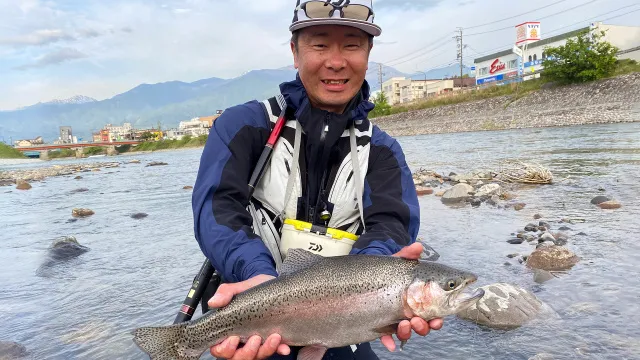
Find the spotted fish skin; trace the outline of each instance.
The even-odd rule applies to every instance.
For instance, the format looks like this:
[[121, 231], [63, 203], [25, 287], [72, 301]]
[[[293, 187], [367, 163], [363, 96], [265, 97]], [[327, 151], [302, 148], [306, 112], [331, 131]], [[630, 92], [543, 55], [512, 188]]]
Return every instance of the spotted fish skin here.
[[[279, 277], [252, 288], [236, 296], [229, 305], [185, 323], [161, 327], [144, 327], [136, 330], [134, 340], [139, 347], [150, 355], [153, 360], [178, 360], [197, 359], [212, 346], [233, 335], [240, 337], [243, 342], [253, 335], [259, 335], [264, 339], [272, 333], [280, 333], [283, 343], [293, 346], [317, 346], [332, 348], [372, 341], [383, 335], [392, 333], [394, 326], [404, 319], [416, 315], [407, 304], [407, 290], [414, 284], [436, 284], [434, 288], [439, 289], [452, 281], [465, 284], [475, 281], [475, 275], [437, 263], [404, 259], [396, 257], [372, 255], [353, 255], [324, 258], [299, 249], [291, 249]], [[457, 309], [442, 309], [430, 313], [429, 317], [438, 317], [450, 314]], [[445, 290], [436, 290], [436, 294], [442, 292], [440, 300], [430, 295], [428, 300], [434, 304], [445, 303]]]

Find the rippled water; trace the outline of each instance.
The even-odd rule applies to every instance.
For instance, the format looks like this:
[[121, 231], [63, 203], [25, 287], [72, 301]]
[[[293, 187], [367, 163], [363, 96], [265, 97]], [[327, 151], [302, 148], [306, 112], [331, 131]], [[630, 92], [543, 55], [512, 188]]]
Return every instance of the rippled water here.
[[[455, 359], [526, 359], [540, 352], [552, 354], [555, 359], [640, 359], [640, 277], [636, 266], [640, 258], [640, 124], [627, 124], [403, 137], [398, 139], [413, 170], [424, 167], [443, 173], [495, 168], [502, 159], [515, 159], [539, 162], [552, 170], [561, 183], [518, 190], [519, 200], [528, 204], [523, 211], [482, 206], [478, 208], [448, 208], [434, 196], [421, 197], [421, 236], [441, 254], [441, 262], [474, 270], [480, 277], [480, 285], [498, 282], [515, 283], [530, 289], [557, 313], [557, 317], [510, 331], [488, 330], [454, 318], [447, 318], [444, 328], [423, 338], [414, 335], [402, 353], [390, 354], [375, 341], [374, 345], [382, 359], [450, 358]], [[7, 187], [0, 188], [0, 340], [17, 341], [27, 347], [33, 359], [142, 359], [146, 358], [131, 341], [130, 330], [140, 325], [170, 324], [203, 259], [192, 233], [191, 192], [181, 188], [195, 182], [201, 149], [107, 158], [103, 161], [125, 161], [135, 156], [143, 164], [123, 164], [118, 168], [81, 174], [84, 179], [74, 180], [72, 176], [47, 179], [22, 193]], [[505, 255], [516, 252], [528, 255], [533, 246], [506, 244], [511, 234], [530, 222], [535, 212], [552, 221], [562, 218], [584, 218], [586, 222], [571, 225], [569, 248], [583, 258], [581, 262], [564, 276], [537, 284], [531, 272]], [[43, 276], [35, 276], [54, 237], [72, 235], [92, 250], [79, 257], [48, 269]], [[611, 211], [601, 210], [588, 202], [601, 193], [619, 200], [624, 207]], [[95, 216], [68, 223], [73, 207], [87, 207], [95, 210]], [[144, 167], [145, 161], [166, 161], [168, 166]], [[138, 212], [148, 213], [149, 217], [136, 221], [128, 215]], [[37, 165], [16, 165], [11, 168], [51, 166], [53, 162]], [[89, 188], [89, 192], [71, 193], [79, 187]]]

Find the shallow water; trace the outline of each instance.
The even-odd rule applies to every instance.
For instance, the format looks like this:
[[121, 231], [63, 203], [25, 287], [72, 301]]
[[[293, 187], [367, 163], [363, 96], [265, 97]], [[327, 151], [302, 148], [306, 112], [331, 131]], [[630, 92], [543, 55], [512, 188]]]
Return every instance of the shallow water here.
[[[479, 285], [501, 282], [515, 283], [531, 290], [555, 311], [556, 316], [509, 332], [490, 330], [453, 318], [446, 319], [444, 328], [423, 338], [415, 335], [402, 353], [389, 354], [377, 341], [373, 344], [382, 359], [450, 358], [455, 359], [526, 359], [538, 353], [551, 353], [555, 359], [640, 359], [640, 277], [635, 267], [640, 257], [640, 182], [640, 124], [626, 124], [419, 136], [398, 138], [413, 170], [423, 167], [447, 174], [451, 171], [462, 173], [475, 169], [493, 169], [505, 158], [539, 162], [550, 169], [559, 181], [552, 185], [519, 189], [517, 198], [528, 205], [520, 212], [483, 205], [478, 208], [448, 208], [434, 196], [421, 197], [421, 237], [441, 254], [440, 262], [473, 270], [480, 276]], [[203, 258], [192, 234], [191, 191], [181, 189], [195, 181], [201, 149], [84, 160], [88, 162], [139, 159], [143, 164], [124, 164], [117, 168], [81, 174], [83, 179], [74, 181], [73, 176], [49, 178], [24, 192], [0, 186], [0, 340], [17, 341], [27, 347], [33, 359], [142, 359], [146, 358], [131, 341], [130, 331], [140, 325], [171, 323]], [[536, 284], [532, 273], [505, 255], [512, 253], [529, 254], [533, 246], [506, 244], [511, 234], [533, 220], [534, 213], [541, 213], [548, 222], [570, 217], [587, 220], [570, 226], [568, 247], [583, 259], [564, 276]], [[54, 237], [72, 235], [92, 250], [79, 257], [48, 269], [40, 276], [35, 276]], [[601, 210], [589, 203], [592, 197], [603, 193], [620, 201], [624, 206], [617, 210]], [[87, 207], [95, 210], [95, 216], [68, 223], [73, 207]], [[75, 162], [65, 161], [13, 165], [0, 168], [23, 168]], [[168, 166], [144, 167], [146, 161], [166, 161]], [[128, 215], [139, 212], [150, 214], [137, 221]], [[88, 192], [70, 193], [80, 187], [89, 188]]]

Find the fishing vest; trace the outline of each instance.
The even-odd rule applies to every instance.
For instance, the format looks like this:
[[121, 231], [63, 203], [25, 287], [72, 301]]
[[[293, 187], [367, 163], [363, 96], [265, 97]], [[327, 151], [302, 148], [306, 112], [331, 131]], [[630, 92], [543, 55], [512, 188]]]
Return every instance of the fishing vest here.
[[[302, 193], [302, 174], [305, 158], [300, 155], [303, 132], [302, 127], [296, 119], [288, 119], [275, 145], [269, 162], [253, 193], [248, 209], [253, 219], [253, 231], [260, 236], [275, 260], [277, 270], [281, 265], [283, 260], [280, 251], [280, 239], [283, 219], [296, 219], [298, 199]], [[332, 181], [327, 183], [328, 201], [333, 204], [333, 210], [326, 227], [338, 229], [354, 234], [365, 232], [362, 200], [364, 185], [364, 178], [367, 173], [372, 131], [372, 123], [356, 119], [353, 126], [343, 132], [341, 139], [348, 138], [350, 147], [347, 154], [338, 160], [337, 170]], [[280, 94], [261, 103], [272, 130], [286, 103], [284, 97]], [[357, 162], [357, 167], [352, 165]]]

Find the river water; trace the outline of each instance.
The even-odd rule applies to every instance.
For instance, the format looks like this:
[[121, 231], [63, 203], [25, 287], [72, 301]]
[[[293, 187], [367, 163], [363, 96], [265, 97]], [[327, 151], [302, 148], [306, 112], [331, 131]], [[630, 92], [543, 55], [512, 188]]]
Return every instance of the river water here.
[[[439, 261], [472, 270], [479, 274], [479, 286], [504, 281], [530, 289], [556, 313], [554, 317], [510, 331], [489, 330], [450, 316], [442, 329], [422, 338], [415, 335], [402, 353], [389, 354], [377, 341], [373, 344], [382, 359], [527, 359], [539, 353], [552, 354], [554, 359], [640, 359], [640, 278], [637, 268], [640, 257], [640, 123], [420, 136], [398, 138], [413, 170], [423, 167], [443, 173], [490, 169], [507, 159], [537, 162], [549, 168], [559, 181], [553, 185], [529, 187], [517, 190], [518, 200], [528, 204], [520, 212], [488, 206], [448, 208], [434, 196], [421, 197], [421, 237], [442, 255]], [[203, 259], [193, 235], [190, 191], [182, 188], [195, 182], [201, 149], [102, 158], [106, 161], [123, 161], [121, 167], [80, 174], [84, 177], [75, 181], [72, 176], [49, 178], [20, 193], [11, 187], [0, 187], [0, 340], [10, 340], [26, 345], [32, 359], [145, 359], [128, 334], [134, 327], [171, 323]], [[533, 246], [506, 244], [511, 235], [532, 220], [537, 212], [550, 222], [565, 218], [583, 218], [586, 222], [571, 224], [568, 247], [583, 260], [566, 274], [543, 283], [535, 282], [531, 271], [505, 256], [511, 253], [529, 254]], [[35, 275], [54, 237], [73, 235], [91, 251]], [[590, 204], [591, 198], [602, 193], [620, 201], [624, 206], [617, 210], [602, 210]], [[94, 209], [94, 216], [69, 223], [74, 206]], [[37, 167], [78, 161], [64, 160], [53, 162], [11, 165], [0, 169]], [[146, 161], [167, 161], [168, 166], [144, 167]], [[128, 215], [141, 211], [150, 216], [136, 221]], [[143, 164], [123, 164], [134, 157]], [[90, 191], [71, 193], [80, 186]]]

